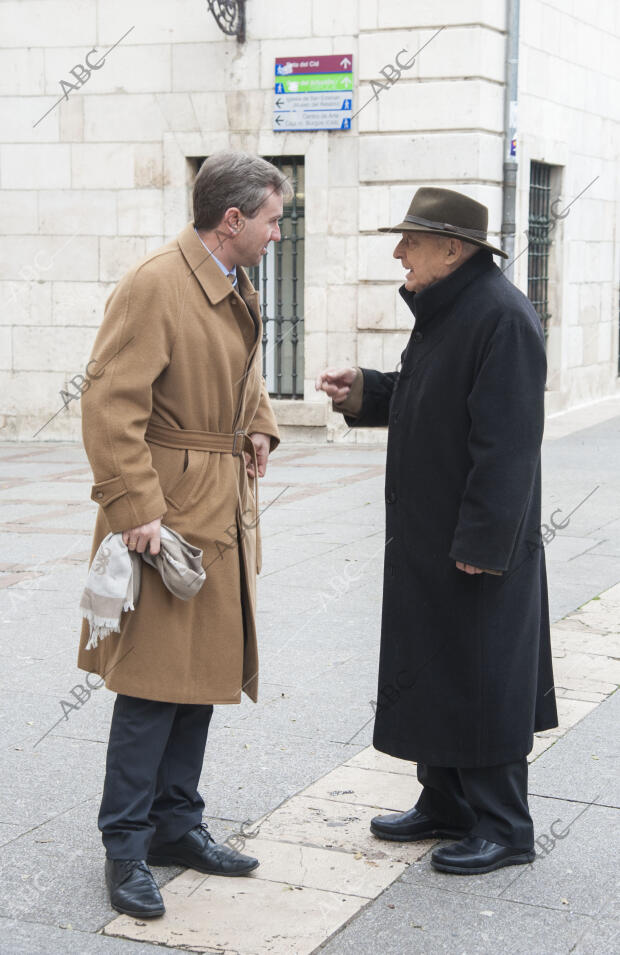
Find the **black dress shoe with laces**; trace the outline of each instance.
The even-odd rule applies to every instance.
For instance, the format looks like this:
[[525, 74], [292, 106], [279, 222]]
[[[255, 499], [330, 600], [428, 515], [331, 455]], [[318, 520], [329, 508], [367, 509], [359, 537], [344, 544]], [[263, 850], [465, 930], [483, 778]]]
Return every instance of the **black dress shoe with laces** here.
[[502, 846], [479, 837], [470, 836], [459, 842], [440, 847], [432, 852], [431, 859], [431, 865], [436, 869], [443, 872], [466, 875], [484, 874], [505, 866], [530, 863], [535, 860], [535, 851]]
[[105, 867], [105, 876], [112, 906], [119, 912], [137, 918], [149, 918], [164, 915], [165, 909], [162, 897], [145, 860], [117, 860], [106, 858]]
[[216, 843], [210, 833], [206, 824], [202, 823], [189, 831], [176, 843], [158, 845], [150, 851], [147, 860], [150, 865], [160, 866], [181, 865], [203, 873], [227, 876], [237, 876], [246, 875], [260, 865], [257, 859], [244, 855], [225, 845]]
[[404, 812], [377, 816], [372, 819], [370, 825], [371, 832], [380, 839], [403, 842], [410, 841], [419, 841], [428, 839], [461, 838], [467, 834], [465, 830], [454, 827], [447, 827], [414, 808]]

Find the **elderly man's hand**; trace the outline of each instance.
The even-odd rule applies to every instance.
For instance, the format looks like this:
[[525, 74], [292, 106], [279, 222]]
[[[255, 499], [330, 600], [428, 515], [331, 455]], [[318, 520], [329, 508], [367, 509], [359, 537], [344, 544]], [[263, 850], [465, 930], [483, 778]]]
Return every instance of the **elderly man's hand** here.
[[471, 575], [485, 573], [498, 576], [501, 576], [503, 572], [487, 569], [479, 568], [469, 564], [457, 561], [456, 564], [457, 569]]
[[350, 367], [338, 370], [331, 368], [326, 369], [317, 376], [315, 384], [315, 389], [324, 391], [337, 405], [342, 402], [348, 397], [352, 385], [358, 373], [358, 369]]

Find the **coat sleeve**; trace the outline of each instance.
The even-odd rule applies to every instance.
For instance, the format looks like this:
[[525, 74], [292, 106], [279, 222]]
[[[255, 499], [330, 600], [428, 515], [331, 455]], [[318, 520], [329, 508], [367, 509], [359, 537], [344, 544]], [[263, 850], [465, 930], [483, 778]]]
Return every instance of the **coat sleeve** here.
[[470, 464], [450, 553], [452, 559], [486, 569], [504, 571], [508, 569], [521, 523], [527, 507], [539, 464], [544, 422], [544, 396], [546, 373], [546, 356], [541, 332], [525, 314], [516, 312], [502, 317], [490, 340], [467, 401], [471, 424], [468, 441]]
[[81, 398], [83, 443], [95, 478], [90, 497], [102, 507], [111, 532], [121, 532], [163, 516], [167, 509], [157, 473], [153, 467], [150, 450], [144, 436], [152, 409], [152, 384], [169, 363], [179, 318], [169, 306], [170, 298], [157, 279], [152, 261], [124, 277], [106, 303], [104, 318], [97, 335], [88, 367], [91, 371], [92, 382]]
[[271, 441], [270, 452], [274, 451], [280, 442], [280, 436], [277, 423], [264, 378], [262, 378], [261, 387], [261, 394], [259, 404], [256, 412], [248, 429], [249, 434], [256, 432], [268, 435]]
[[359, 368], [361, 374], [356, 377], [349, 395], [345, 401], [338, 404], [332, 402], [332, 409], [343, 414], [347, 423], [351, 427], [386, 427], [388, 424], [390, 400], [398, 377], [398, 372], [383, 373], [375, 370]]

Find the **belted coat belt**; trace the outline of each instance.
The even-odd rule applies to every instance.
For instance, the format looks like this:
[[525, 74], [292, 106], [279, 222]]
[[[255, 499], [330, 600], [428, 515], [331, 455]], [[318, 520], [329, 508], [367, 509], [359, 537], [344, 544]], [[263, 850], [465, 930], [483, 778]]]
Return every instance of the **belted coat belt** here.
[[169, 702], [200, 704], [240, 702], [242, 690], [256, 701], [258, 686], [258, 656], [255, 619], [256, 577], [261, 565], [257, 479], [247, 477], [244, 450], [252, 457], [257, 475], [255, 448], [249, 436], [256, 431], [271, 436], [271, 451], [279, 444], [279, 433], [261, 370], [262, 325], [258, 296], [242, 267], [237, 269], [238, 285], [235, 289], [201, 244], [191, 222], [176, 239], [154, 252], [125, 275], [108, 300], [89, 364], [93, 380], [81, 398], [83, 439], [95, 480], [90, 497], [99, 505], [91, 551], [91, 560], [106, 533], [128, 530], [157, 518], [202, 550], [206, 581], [196, 597], [182, 602], [166, 590], [153, 567], [144, 565], [140, 599], [134, 611], [121, 617], [121, 634], [112, 634], [95, 649], [87, 651], [88, 626], [82, 625], [78, 665], [103, 677], [108, 688], [122, 694]]

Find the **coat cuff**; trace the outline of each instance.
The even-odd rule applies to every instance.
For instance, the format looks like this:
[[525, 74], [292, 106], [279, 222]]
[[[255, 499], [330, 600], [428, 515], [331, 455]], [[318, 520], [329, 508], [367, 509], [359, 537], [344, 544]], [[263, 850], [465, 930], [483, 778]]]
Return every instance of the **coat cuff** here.
[[166, 514], [167, 507], [160, 484], [156, 477], [152, 479], [147, 487], [142, 486], [140, 491], [130, 489], [124, 478], [122, 474], [93, 484], [90, 498], [102, 507], [106, 521], [112, 533], [119, 533], [149, 522]]
[[357, 366], [357, 374], [351, 387], [350, 392], [346, 399], [339, 403], [335, 403], [332, 399], [332, 407], [333, 411], [345, 414], [350, 417], [357, 417], [361, 413], [363, 400], [364, 384], [364, 377], [362, 369]]
[[276, 449], [280, 442], [280, 436], [278, 427], [273, 413], [271, 409], [265, 410], [260, 407], [247, 430], [248, 434], [256, 432], [270, 436], [270, 453]]

